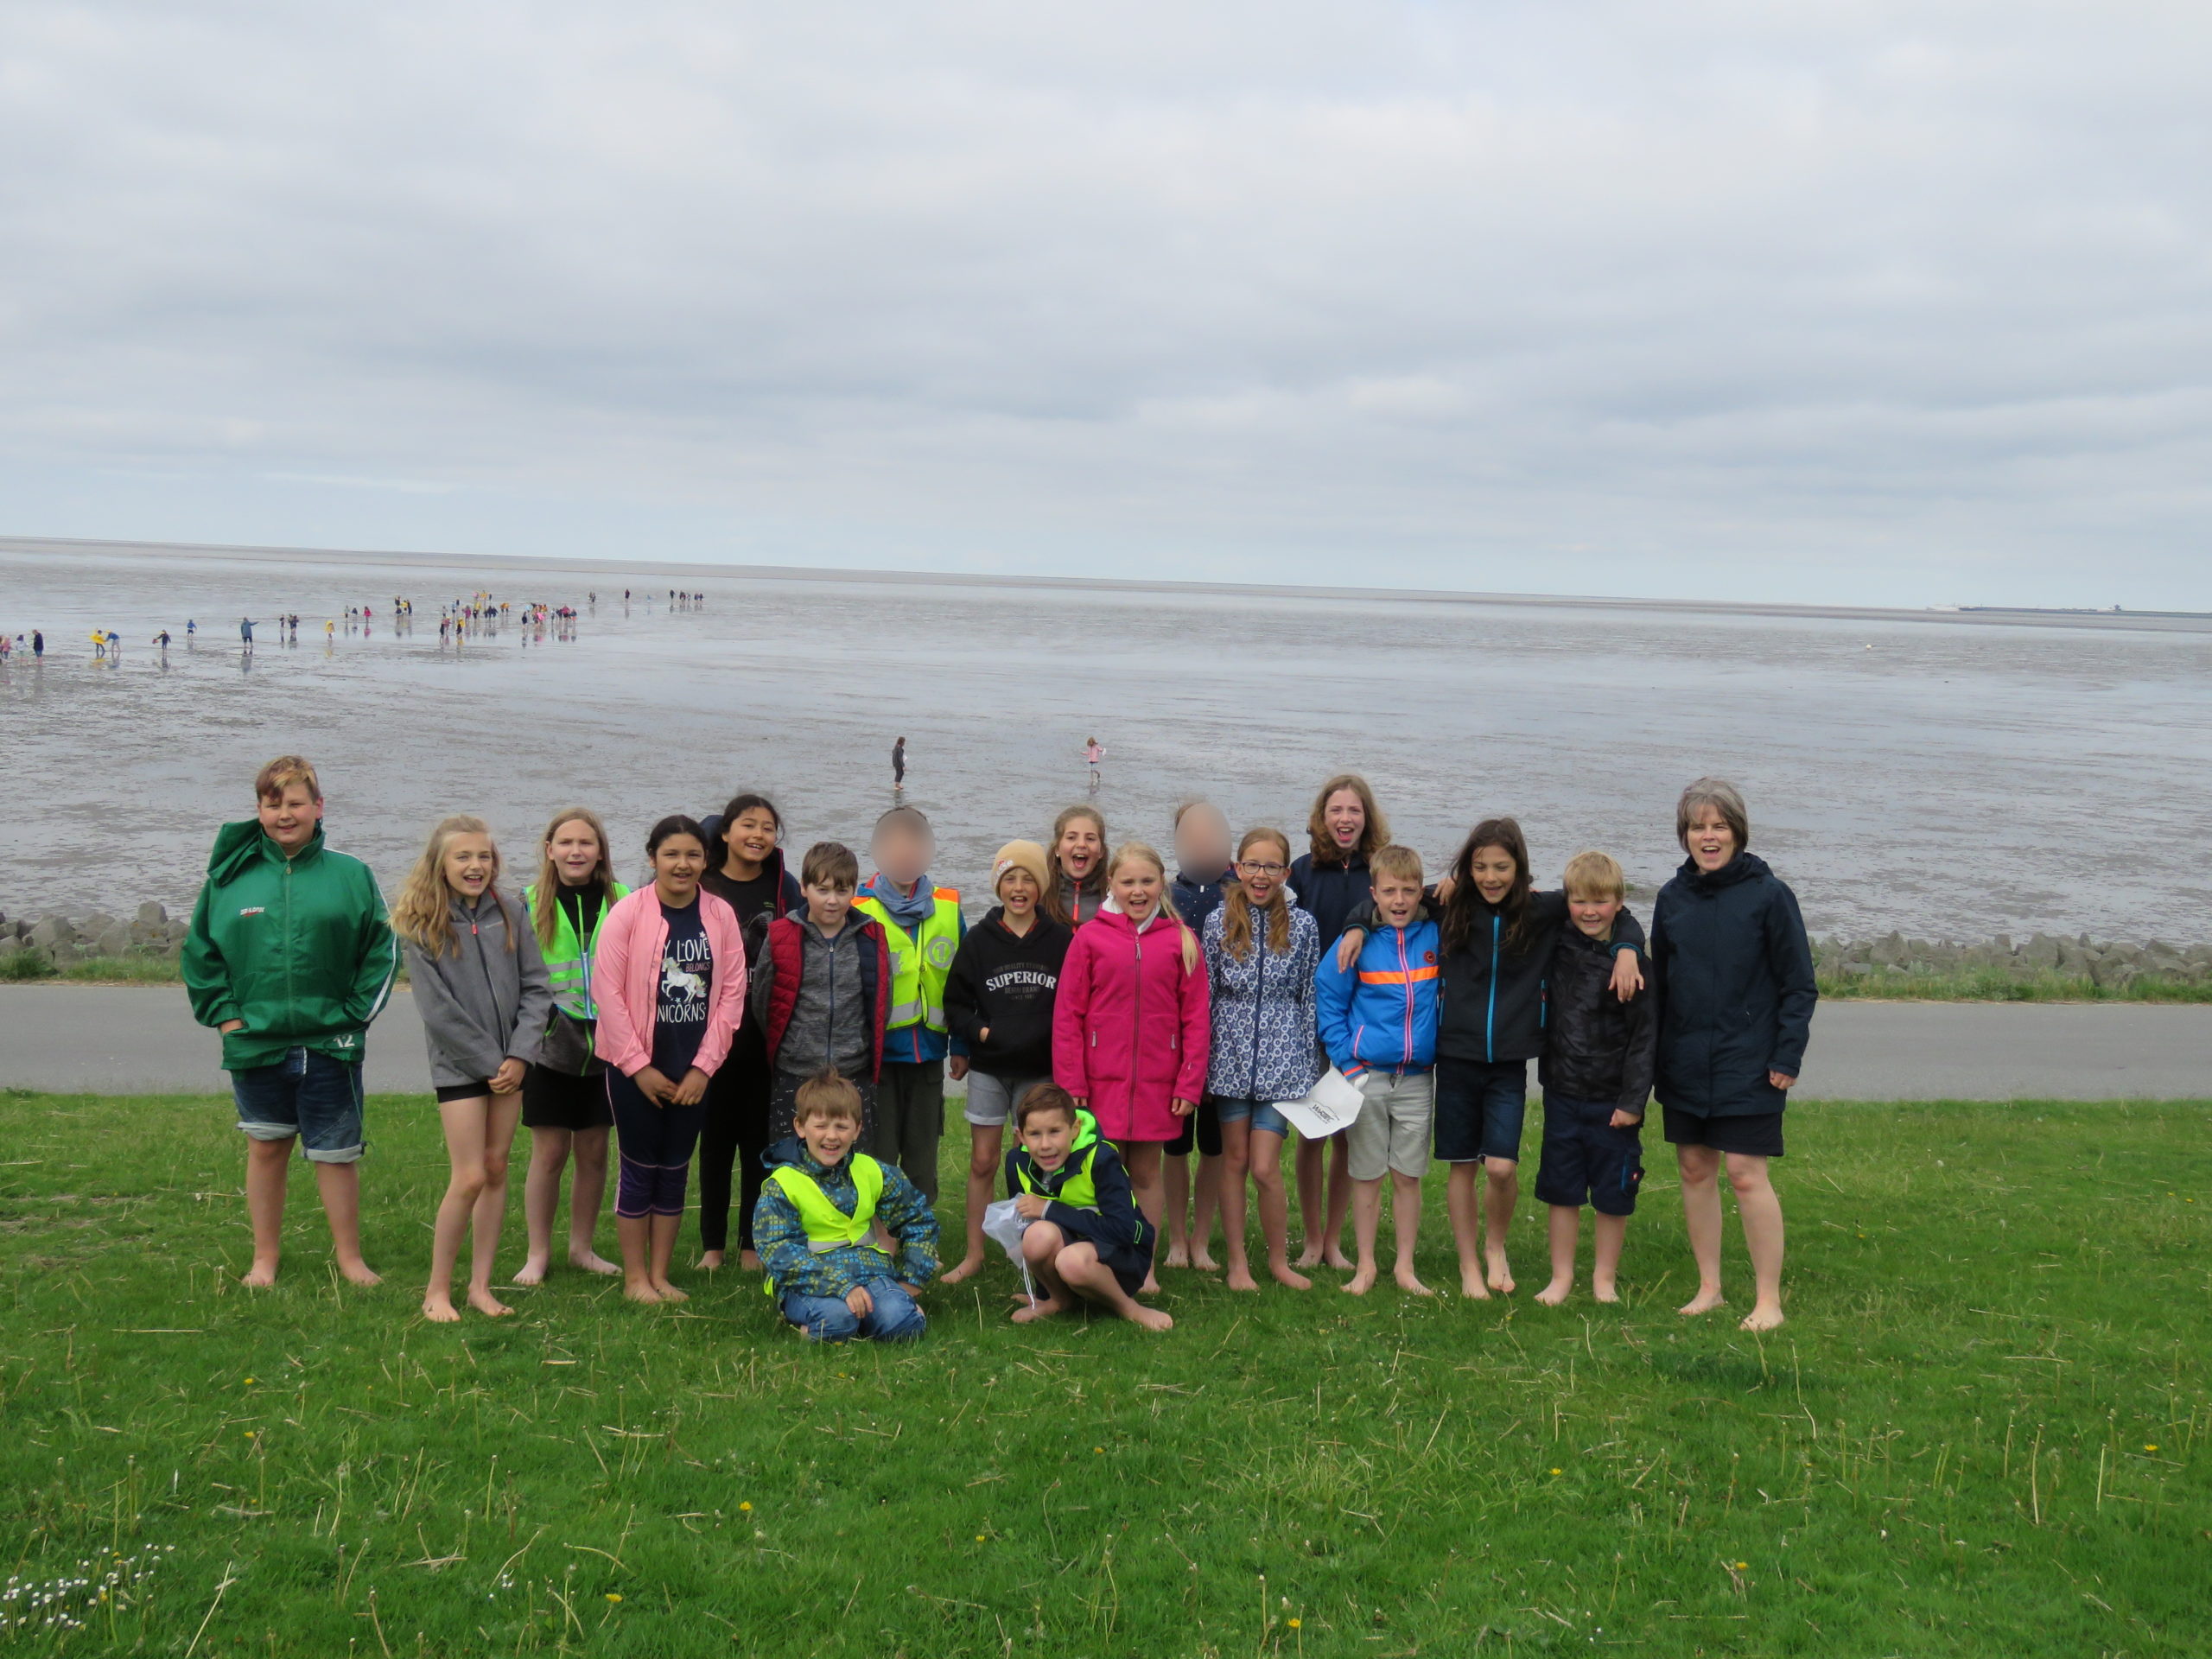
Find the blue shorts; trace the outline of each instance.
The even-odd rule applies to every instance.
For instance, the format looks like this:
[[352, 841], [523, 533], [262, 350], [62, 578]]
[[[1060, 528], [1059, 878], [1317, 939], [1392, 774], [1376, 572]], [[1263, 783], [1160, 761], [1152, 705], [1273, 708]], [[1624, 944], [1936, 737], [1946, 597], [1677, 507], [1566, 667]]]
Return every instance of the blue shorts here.
[[1615, 1128], [1610, 1123], [1615, 1103], [1584, 1102], [1549, 1094], [1545, 1095], [1541, 1160], [1534, 1194], [1539, 1203], [1578, 1208], [1586, 1204], [1602, 1214], [1624, 1217], [1632, 1214], [1643, 1176], [1640, 1127]]
[[1434, 1128], [1436, 1160], [1446, 1163], [1470, 1163], [1489, 1159], [1514, 1163], [1519, 1160], [1527, 1092], [1527, 1063], [1524, 1059], [1491, 1064], [1440, 1058], [1435, 1067]]
[[1223, 1124], [1249, 1120], [1250, 1130], [1270, 1132], [1287, 1139], [1294, 1134], [1289, 1122], [1273, 1103], [1249, 1100], [1215, 1098], [1212, 1102], [1218, 1121]]
[[299, 1138], [308, 1160], [326, 1164], [357, 1161], [365, 1151], [361, 1065], [296, 1046], [275, 1065], [234, 1071], [231, 1073], [239, 1128], [251, 1138], [269, 1142]]

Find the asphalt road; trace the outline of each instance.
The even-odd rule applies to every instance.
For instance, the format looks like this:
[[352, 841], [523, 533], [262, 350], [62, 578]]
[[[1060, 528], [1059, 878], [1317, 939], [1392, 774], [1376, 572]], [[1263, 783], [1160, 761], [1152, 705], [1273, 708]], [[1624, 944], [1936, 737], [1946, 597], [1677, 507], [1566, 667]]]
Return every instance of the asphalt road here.
[[[1799, 1097], [1841, 1099], [2212, 1098], [2212, 1005], [1895, 1003], [1838, 1001], [1821, 1006]], [[214, 1034], [194, 1024], [181, 987], [118, 988], [33, 983], [0, 987], [0, 1086], [67, 1092], [228, 1093]], [[428, 1067], [411, 995], [402, 990], [372, 1032], [366, 1052], [367, 1086], [372, 1092], [429, 1092]]]

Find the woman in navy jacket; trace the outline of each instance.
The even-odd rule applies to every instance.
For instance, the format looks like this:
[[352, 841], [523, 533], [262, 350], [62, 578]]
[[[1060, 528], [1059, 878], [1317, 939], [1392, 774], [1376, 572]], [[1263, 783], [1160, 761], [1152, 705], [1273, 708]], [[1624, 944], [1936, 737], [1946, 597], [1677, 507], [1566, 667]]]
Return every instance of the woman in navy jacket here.
[[1688, 857], [1655, 901], [1650, 946], [1660, 1020], [1655, 1092], [1663, 1109], [1666, 1140], [1676, 1147], [1688, 1230], [1700, 1275], [1699, 1292], [1680, 1312], [1701, 1314], [1721, 1304], [1722, 1211], [1718, 1180], [1724, 1161], [1753, 1266], [1757, 1297], [1742, 1328], [1764, 1332], [1783, 1322], [1779, 1294], [1784, 1237], [1782, 1211], [1769, 1177], [1769, 1160], [1782, 1154], [1785, 1093], [1799, 1077], [1817, 995], [1812, 954], [1796, 897], [1762, 860], [1748, 853], [1749, 818], [1740, 793], [1723, 780], [1706, 777], [1689, 785], [1677, 806], [1677, 836]]

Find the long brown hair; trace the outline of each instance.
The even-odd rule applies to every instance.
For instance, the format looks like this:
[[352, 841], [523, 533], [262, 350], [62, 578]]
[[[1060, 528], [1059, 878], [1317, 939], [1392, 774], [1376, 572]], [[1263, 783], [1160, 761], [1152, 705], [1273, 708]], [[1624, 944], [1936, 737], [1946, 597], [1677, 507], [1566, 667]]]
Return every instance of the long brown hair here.
[[1389, 826], [1365, 779], [1358, 774], [1344, 773], [1330, 778], [1316, 795], [1307, 826], [1311, 854], [1318, 865], [1335, 866], [1349, 862], [1343, 850], [1338, 848], [1326, 826], [1325, 810], [1330, 798], [1336, 793], [1349, 790], [1358, 797], [1365, 816], [1362, 837], [1351, 852], [1367, 858], [1390, 842]]
[[1448, 956], [1465, 948], [1472, 939], [1478, 912], [1483, 902], [1471, 874], [1476, 852], [1491, 846], [1503, 850], [1515, 861], [1516, 873], [1509, 890], [1497, 909], [1506, 923], [1502, 942], [1505, 950], [1517, 953], [1525, 944], [1531, 928], [1529, 898], [1532, 885], [1527, 843], [1516, 819], [1498, 816], [1478, 823], [1463, 844], [1452, 867], [1452, 890], [1445, 905], [1440, 930], [1443, 953]]
[[[1241, 880], [1227, 885], [1223, 901], [1223, 945], [1240, 963], [1249, 958], [1252, 947], [1253, 904]], [[1264, 906], [1268, 913], [1267, 949], [1276, 955], [1287, 954], [1291, 947], [1291, 922], [1285, 887], [1279, 883]], [[1254, 844], [1270, 843], [1278, 846], [1287, 864], [1290, 857], [1289, 840], [1283, 831], [1264, 825], [1249, 828], [1237, 844], [1236, 856], [1240, 863]]]
[[532, 925], [543, 950], [549, 951], [553, 948], [560, 915], [559, 894], [564, 882], [550, 854], [550, 844], [559, 830], [569, 822], [582, 821], [592, 829], [599, 842], [599, 855], [591, 880], [599, 887], [603, 899], [611, 899], [615, 881], [607, 830], [597, 814], [588, 808], [571, 807], [556, 813], [549, 823], [543, 839], [539, 874], [532, 892]]
[[[1042, 907], [1055, 918], [1071, 928], [1078, 925], [1079, 899], [1085, 893], [1103, 898], [1107, 892], [1109, 874], [1106, 823], [1097, 808], [1079, 803], [1065, 809], [1056, 817], [1046, 850], [1052, 879], [1042, 898]], [[1064, 900], [1060, 893], [1066, 877], [1058, 862], [1058, 845], [1069, 824], [1086, 818], [1097, 828], [1101, 844], [1101, 857], [1090, 874], [1077, 886], [1073, 899]]]
[[[470, 815], [454, 815], [439, 822], [405, 879], [398, 898], [391, 909], [390, 924], [394, 932], [434, 959], [459, 950], [449, 913], [454, 893], [445, 880], [442, 868], [448, 843], [454, 836], [466, 834], [491, 835], [484, 820]], [[508, 916], [505, 901], [496, 888], [503, 863], [493, 842], [493, 874], [483, 895], [496, 902], [504, 918]], [[515, 929], [511, 925], [505, 930], [507, 950], [516, 950]]]

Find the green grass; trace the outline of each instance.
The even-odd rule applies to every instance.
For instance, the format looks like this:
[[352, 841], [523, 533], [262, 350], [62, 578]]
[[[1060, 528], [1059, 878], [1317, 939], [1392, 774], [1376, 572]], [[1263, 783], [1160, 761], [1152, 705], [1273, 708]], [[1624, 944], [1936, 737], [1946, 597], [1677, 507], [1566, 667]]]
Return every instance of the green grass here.
[[[2212, 1529], [2206, 1104], [1801, 1106], [1779, 1180], [1792, 1227], [1789, 1325], [1764, 1340], [1671, 1312], [1691, 1286], [1670, 1167], [1656, 1145], [1643, 1213], [1630, 1228], [1624, 1307], [1538, 1308], [1542, 1224], [1532, 1204], [1515, 1226], [1522, 1295], [1489, 1305], [1281, 1291], [1240, 1298], [1192, 1274], [1168, 1274], [1168, 1336], [1103, 1319], [1019, 1330], [1004, 1323], [1010, 1268], [929, 1298], [932, 1332], [912, 1351], [810, 1349], [777, 1326], [753, 1280], [728, 1274], [681, 1309], [635, 1309], [579, 1274], [517, 1297], [520, 1319], [431, 1328], [416, 1313], [442, 1158], [426, 1100], [372, 1100], [365, 1238], [389, 1284], [364, 1293], [334, 1281], [309, 1183], [295, 1175], [283, 1284], [246, 1294], [239, 1150], [224, 1101], [0, 1096], [0, 1458], [4, 1577], [96, 1581], [64, 1595], [83, 1630], [0, 1634], [0, 1651], [314, 1655], [1327, 1656], [1616, 1649], [1638, 1654], [2202, 1654], [2212, 1642], [2203, 1573]], [[1448, 1282], [1440, 1192], [1433, 1181], [1424, 1271]], [[1731, 1222], [1731, 1288], [1748, 1288]]]
[[1824, 970], [1816, 978], [1823, 998], [1866, 1001], [1904, 1001], [2070, 1002], [2212, 1003], [2212, 982], [2196, 982], [2146, 976], [2119, 988], [2101, 987], [2088, 977], [2045, 972], [2022, 979], [1998, 968], [1945, 972], [1910, 971], [1902, 974], [1842, 975]]

